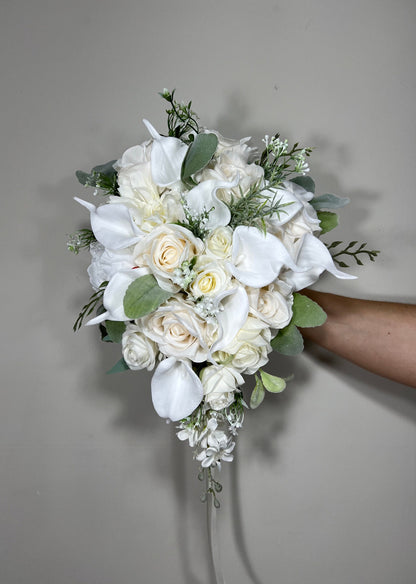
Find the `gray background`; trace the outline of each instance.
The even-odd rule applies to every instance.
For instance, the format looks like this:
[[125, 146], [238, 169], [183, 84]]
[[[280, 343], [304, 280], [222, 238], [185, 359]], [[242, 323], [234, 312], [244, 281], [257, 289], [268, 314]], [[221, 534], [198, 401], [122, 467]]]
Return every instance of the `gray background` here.
[[[105, 372], [119, 357], [119, 349], [99, 342], [96, 329], [70, 330], [77, 313], [91, 293], [85, 272], [89, 254], [76, 257], [65, 251], [66, 234], [87, 223], [86, 213], [71, 197], [85, 194], [72, 173], [106, 161], [147, 137], [140, 118], [147, 116], [160, 131], [165, 127], [164, 107], [156, 91], [176, 87], [180, 99], [191, 99], [203, 122], [229, 137], [262, 136], [277, 129], [285, 136], [315, 147], [311, 166], [319, 191], [351, 196], [352, 204], [342, 211], [342, 225], [334, 238], [365, 241], [383, 253], [376, 263], [354, 271], [360, 278], [354, 282], [324, 278], [319, 288], [352, 296], [415, 302], [415, 205], [414, 178], [416, 77], [414, 64], [416, 3], [412, 0], [219, 1], [179, 0], [0, 0], [2, 251], [3, 258], [0, 440], [0, 582], [4, 584], [202, 584], [213, 582], [206, 551], [205, 513], [190, 449], [175, 439], [174, 429], [156, 416], [151, 405], [148, 374], [134, 373], [106, 377]], [[415, 463], [415, 390], [376, 377], [324, 352], [312, 348], [298, 359], [272, 359], [270, 372], [297, 375], [284, 395], [268, 397], [265, 406], [248, 416], [240, 437], [237, 461], [222, 468], [223, 503], [219, 519], [220, 546], [227, 583], [410, 584], [416, 580]]]

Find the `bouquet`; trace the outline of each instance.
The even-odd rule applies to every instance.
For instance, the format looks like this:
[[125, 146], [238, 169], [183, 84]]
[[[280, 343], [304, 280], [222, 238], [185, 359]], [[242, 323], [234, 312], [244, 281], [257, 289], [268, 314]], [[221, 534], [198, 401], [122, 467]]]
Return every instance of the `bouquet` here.
[[[322, 308], [298, 291], [314, 283], [326, 270], [338, 278], [354, 278], [338, 268], [348, 267], [341, 257], [350, 256], [360, 265], [363, 253], [373, 260], [377, 253], [354, 241], [343, 247], [340, 240], [326, 245], [319, 237], [338, 225], [336, 209], [349, 201], [331, 194], [316, 196], [307, 161], [312, 149], [289, 144], [278, 135], [265, 136], [261, 155], [249, 143], [250, 139], [228, 140], [215, 131], [201, 127], [190, 103], [178, 103], [173, 91], [164, 90], [161, 96], [167, 103], [167, 135], [160, 134], [149, 121], [143, 119], [150, 139], [126, 150], [119, 159], [93, 168], [91, 172], [76, 171], [78, 181], [104, 198], [97, 204], [76, 198], [90, 213], [91, 229], [81, 229], [71, 236], [67, 245], [73, 253], [87, 247], [92, 255], [88, 273], [94, 292], [73, 326], [78, 329], [86, 317], [97, 311], [87, 325], [99, 325], [103, 341], [121, 343], [121, 359], [110, 372], [145, 369], [154, 371], [151, 383], [152, 402], [158, 415], [177, 424], [177, 437], [189, 444], [201, 466], [200, 479], [207, 479], [205, 496], [210, 495], [216, 508], [221, 485], [211, 472], [224, 461], [232, 461], [237, 432], [242, 427], [245, 409], [259, 407], [266, 392], [281, 393], [288, 381], [265, 371], [272, 349], [289, 356], [303, 351], [303, 340], [298, 328], [322, 325], [326, 317]], [[249, 398], [243, 392], [244, 376], [254, 375], [254, 387]]]

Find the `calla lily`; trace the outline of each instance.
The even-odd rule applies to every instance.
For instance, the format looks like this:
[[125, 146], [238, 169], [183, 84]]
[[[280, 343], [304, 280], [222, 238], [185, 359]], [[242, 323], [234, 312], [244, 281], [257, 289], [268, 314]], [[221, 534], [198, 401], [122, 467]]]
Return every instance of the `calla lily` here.
[[76, 201], [89, 210], [92, 230], [97, 240], [106, 248], [113, 250], [118, 250], [123, 249], [135, 244], [143, 237], [143, 233], [133, 221], [130, 210], [127, 206], [120, 204], [106, 204], [98, 207], [77, 197], [74, 197]]
[[209, 230], [228, 225], [231, 215], [229, 208], [225, 203], [218, 199], [216, 193], [218, 189], [231, 188], [237, 185], [239, 181], [238, 173], [233, 181], [205, 180], [189, 191], [186, 195], [186, 201], [191, 212], [196, 214], [200, 214], [205, 211], [210, 211], [206, 227]]
[[174, 357], [169, 357], [161, 362], [156, 369], [151, 382], [152, 401], [155, 409], [159, 416], [169, 419], [174, 422], [183, 419], [192, 413], [202, 400], [203, 396], [203, 389], [202, 384], [199, 378], [192, 369], [189, 360], [178, 360]]
[[158, 185], [163, 187], [171, 185], [179, 181], [181, 177], [181, 169], [188, 147], [185, 143], [178, 139], [173, 137], [165, 137], [160, 135], [148, 120], [144, 119], [143, 122], [154, 140], [151, 152], [151, 170], [153, 181]]
[[249, 309], [249, 305], [247, 293], [243, 287], [239, 286], [225, 292], [220, 298], [220, 302], [222, 309], [218, 312], [217, 317], [219, 328], [219, 336], [217, 340], [213, 345], [211, 349], [211, 353], [216, 351], [225, 349], [231, 342], [245, 323], [247, 319]]
[[338, 278], [343, 279], [355, 279], [356, 277], [341, 271], [337, 269], [330, 253], [324, 243], [312, 234], [306, 233], [297, 258], [297, 265], [300, 270], [295, 273], [290, 271], [285, 274], [283, 279], [295, 290], [300, 290], [316, 282], [321, 273], [326, 270]]
[[104, 292], [103, 299], [103, 304], [106, 311], [94, 318], [88, 321], [85, 325], [93, 325], [101, 323], [105, 320], [122, 321], [126, 321], [130, 320], [125, 314], [123, 304], [123, 299], [128, 287], [135, 279], [147, 274], [151, 271], [146, 268], [139, 268], [117, 272], [110, 280]]
[[288, 267], [295, 271], [299, 271], [299, 269], [294, 263], [283, 243], [276, 237], [268, 233], [265, 234], [255, 227], [239, 226], [235, 229], [233, 236], [232, 260], [229, 264], [230, 271], [243, 285], [259, 288], [266, 286], [275, 280], [284, 266]]

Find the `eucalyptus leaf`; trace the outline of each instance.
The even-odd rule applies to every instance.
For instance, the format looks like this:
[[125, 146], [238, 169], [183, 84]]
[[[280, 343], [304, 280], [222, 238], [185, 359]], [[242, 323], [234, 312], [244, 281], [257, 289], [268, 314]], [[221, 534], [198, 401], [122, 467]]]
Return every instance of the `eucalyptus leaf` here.
[[350, 202], [350, 199], [346, 197], [339, 197], [335, 195], [331, 194], [324, 194], [319, 196], [312, 199], [310, 203], [314, 208], [317, 211], [324, 209], [335, 209], [340, 208], [346, 205]]
[[182, 164], [181, 175], [181, 180], [185, 182], [193, 175], [204, 168], [209, 162], [214, 154], [218, 144], [218, 139], [216, 135], [212, 133], [207, 133], [205, 134], [200, 134], [196, 135], [194, 141], [190, 144]]
[[263, 402], [265, 395], [265, 390], [262, 381], [256, 375], [256, 384], [251, 395], [250, 400], [250, 405], [251, 409], [256, 409]]
[[127, 289], [123, 301], [124, 311], [128, 319], [135, 319], [140, 318], [154, 311], [161, 304], [167, 300], [173, 294], [161, 289], [153, 275], [149, 274], [138, 278], [131, 283]]
[[317, 214], [319, 221], [320, 219], [321, 234], [327, 233], [333, 229], [338, 226], [339, 220], [338, 215], [335, 213], [327, 211], [318, 211]]
[[92, 168], [91, 173], [92, 174], [100, 174], [104, 175], [108, 177], [112, 177], [117, 172], [114, 168], [114, 163], [115, 165], [116, 160], [112, 160], [102, 165], [98, 165]]
[[320, 326], [326, 321], [327, 316], [324, 310], [315, 302], [308, 297], [299, 293], [295, 293], [292, 309], [293, 309], [293, 314], [292, 323], [298, 327], [305, 328]]
[[91, 175], [90, 174], [80, 170], [77, 170], [75, 173], [78, 180], [81, 184], [85, 186], [89, 180]]
[[107, 335], [112, 342], [116, 343], [120, 343], [122, 339], [122, 336], [125, 331], [126, 327], [125, 323], [120, 321], [116, 321], [106, 320], [105, 325], [107, 331]]
[[291, 179], [291, 183], [292, 182], [302, 187], [308, 192], [315, 193], [315, 183], [311, 177], [306, 175], [302, 175]]
[[121, 358], [108, 372], [107, 370], [107, 374], [110, 374], [122, 372], [128, 370], [129, 368], [124, 359], [125, 358]]
[[272, 393], [280, 393], [285, 389], [286, 385], [286, 381], [282, 378], [269, 374], [260, 369], [260, 374], [263, 385], [266, 390]]
[[301, 353], [304, 347], [303, 337], [295, 325], [291, 322], [288, 326], [280, 330], [276, 336], [271, 342], [271, 345], [273, 349], [285, 355], [291, 356]]

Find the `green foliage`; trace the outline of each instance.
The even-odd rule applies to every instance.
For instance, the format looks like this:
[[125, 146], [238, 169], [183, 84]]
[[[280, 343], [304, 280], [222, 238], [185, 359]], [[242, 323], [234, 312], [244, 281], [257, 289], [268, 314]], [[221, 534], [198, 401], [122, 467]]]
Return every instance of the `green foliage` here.
[[90, 315], [97, 306], [101, 301], [104, 294], [104, 291], [108, 283], [107, 281], [102, 283], [97, 291], [93, 294], [91, 296], [88, 302], [82, 309], [80, 313], [73, 326], [73, 330], [76, 331], [80, 328], [84, 319], [85, 318]]
[[126, 329], [125, 323], [120, 321], [116, 321], [106, 320], [105, 323], [105, 327], [107, 332], [108, 340], [115, 343], [120, 343], [122, 339], [122, 336]]
[[91, 229], [80, 229], [69, 236], [67, 242], [67, 249], [73, 253], [78, 254], [80, 250], [85, 248], [89, 248], [92, 243], [96, 241], [96, 239]]
[[303, 337], [293, 322], [292, 321], [289, 325], [279, 331], [276, 336], [271, 342], [271, 345], [273, 349], [285, 355], [291, 356], [296, 355], [302, 352], [304, 347]]
[[177, 102], [174, 97], [175, 91], [176, 90], [170, 91], [166, 89], [159, 95], [171, 105], [166, 111], [168, 118], [167, 123], [169, 136], [175, 137], [183, 140], [184, 142], [189, 143], [193, 141], [193, 134], [199, 134], [198, 116], [191, 110], [192, 103], [190, 100], [187, 104]]
[[[335, 241], [327, 246], [331, 253], [333, 259], [341, 268], [346, 268], [351, 267], [343, 261], [338, 258], [343, 255], [352, 257], [355, 261], [357, 265], [363, 265], [363, 263], [359, 256], [367, 256], [373, 263], [380, 252], [379, 250], [370, 250], [366, 249], [367, 243], [362, 243], [359, 245], [357, 241], [353, 241], [346, 245], [343, 249], [336, 251], [335, 249], [344, 243], [341, 241]], [[356, 249], [354, 250], [354, 246]]]
[[96, 166], [89, 173], [79, 170], [76, 171], [76, 176], [79, 182], [86, 187], [93, 187], [102, 191], [106, 195], [118, 195], [117, 173], [113, 166], [116, 160], [112, 160], [104, 164]]
[[260, 369], [260, 374], [263, 385], [266, 390], [271, 393], [279, 393], [283, 391], [286, 387], [286, 383], [285, 379], [269, 374]]
[[251, 409], [255, 409], [260, 406], [260, 405], [263, 401], [265, 396], [265, 389], [262, 382], [260, 378], [256, 375], [255, 377], [256, 381], [256, 383], [250, 398], [250, 405]]
[[228, 205], [231, 213], [231, 219], [229, 224], [233, 229], [239, 225], [254, 226], [265, 232], [265, 218], [272, 218], [275, 214], [280, 219], [280, 213], [286, 213], [285, 207], [292, 203], [281, 203], [281, 198], [275, 193], [271, 196], [267, 194], [268, 190], [264, 188], [258, 183], [251, 187], [249, 191], [244, 195], [242, 193], [240, 198], [233, 197]]
[[271, 140], [267, 138], [266, 147], [263, 151], [260, 160], [256, 162], [264, 168], [264, 177], [269, 182], [271, 187], [276, 187], [284, 181], [290, 178], [294, 173], [299, 174], [304, 174], [308, 169], [306, 162], [306, 158], [310, 156], [312, 148], [301, 148], [297, 142], [290, 150], [287, 140], [281, 141], [280, 134], [276, 134]]
[[311, 177], [306, 175], [303, 175], [292, 178], [291, 177], [291, 182], [295, 183], [303, 188], [308, 192], [315, 193], [315, 183]]
[[210, 161], [216, 150], [218, 143], [218, 139], [216, 135], [212, 133], [208, 133], [204, 134], [199, 134], [195, 136], [194, 141], [190, 144], [183, 162], [181, 172], [181, 180], [190, 187], [194, 186], [192, 181], [190, 181], [192, 175], [203, 169]]
[[293, 308], [293, 317], [291, 322], [298, 327], [304, 328], [320, 326], [326, 321], [327, 316], [323, 309], [315, 302], [308, 297], [299, 293], [295, 293], [294, 295]]
[[339, 197], [335, 195], [331, 194], [324, 194], [314, 198], [309, 202], [314, 208], [317, 211], [324, 209], [333, 209], [340, 208], [344, 206], [350, 202], [350, 199], [346, 197]]
[[338, 225], [339, 221], [338, 215], [335, 213], [327, 211], [318, 211], [317, 214], [319, 221], [320, 219], [321, 234], [327, 233], [333, 229]]
[[160, 288], [154, 276], [150, 274], [138, 278], [131, 283], [127, 289], [123, 301], [124, 311], [128, 319], [138, 319], [154, 311], [173, 294]]
[[128, 370], [129, 368], [124, 359], [125, 358], [121, 358], [108, 372], [107, 370], [107, 374], [110, 374], [122, 372]]

